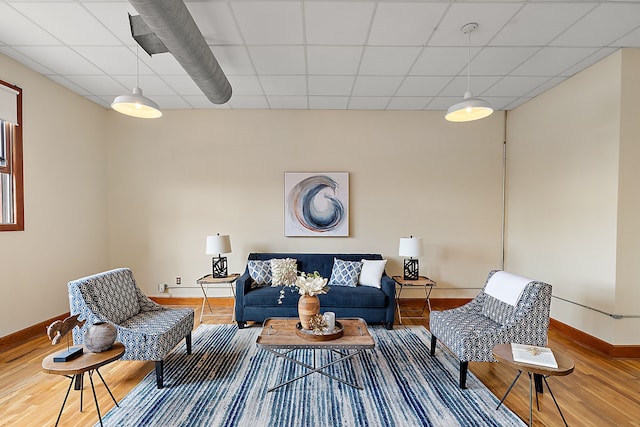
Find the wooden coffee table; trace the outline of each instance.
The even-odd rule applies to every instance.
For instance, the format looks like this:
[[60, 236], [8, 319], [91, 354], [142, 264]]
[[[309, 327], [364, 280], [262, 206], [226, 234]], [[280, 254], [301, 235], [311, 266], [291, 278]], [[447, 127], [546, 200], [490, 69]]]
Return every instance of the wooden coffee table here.
[[[530, 396], [529, 426], [532, 426], [532, 400], [534, 376], [537, 376], [543, 380], [549, 391], [565, 425], [567, 424], [565, 419], [553, 393], [550, 388], [546, 378], [550, 376], [566, 376], [573, 372], [575, 364], [573, 359], [557, 351], [553, 351], [558, 367], [556, 368], [523, 363], [514, 361], [511, 344], [500, 344], [493, 347], [493, 355], [498, 361], [503, 362], [518, 369], [518, 373], [510, 386], [498, 405], [499, 408], [523, 372], [527, 372], [530, 380], [530, 388], [529, 392]], [[538, 405], [538, 387], [536, 387], [536, 401]]]
[[[375, 343], [367, 328], [366, 322], [361, 318], [347, 319], [337, 319], [343, 326], [343, 336], [337, 339], [328, 341], [311, 341], [296, 335], [296, 324], [300, 321], [296, 318], [269, 318], [264, 322], [262, 331], [256, 341], [257, 346], [275, 355], [309, 370], [303, 374], [267, 389], [270, 392], [314, 373], [318, 373], [352, 387], [362, 390], [362, 387], [325, 372], [327, 367], [343, 362], [356, 356], [364, 351], [375, 347]], [[328, 350], [338, 354], [339, 358], [319, 367], [315, 366], [315, 350]], [[308, 349], [313, 350], [313, 366], [309, 365], [289, 356], [291, 352], [302, 349]]]
[[98, 369], [105, 365], [121, 358], [125, 352], [125, 348], [123, 344], [116, 341], [110, 349], [99, 353], [95, 353], [89, 352], [83, 345], [83, 354], [75, 359], [65, 362], [54, 362], [53, 359], [59, 352], [51, 354], [44, 359], [42, 363], [43, 371], [50, 374], [55, 374], [65, 376], [71, 380], [55, 424], [57, 426], [59, 422], [71, 388], [75, 379], [76, 385], [75, 389], [80, 391], [80, 410], [82, 413], [83, 395], [83, 383], [84, 373], [88, 372], [96, 408], [101, 427], [102, 421], [92, 377], [94, 370], [105, 386], [116, 406], [118, 406], [117, 402], [103, 378]]

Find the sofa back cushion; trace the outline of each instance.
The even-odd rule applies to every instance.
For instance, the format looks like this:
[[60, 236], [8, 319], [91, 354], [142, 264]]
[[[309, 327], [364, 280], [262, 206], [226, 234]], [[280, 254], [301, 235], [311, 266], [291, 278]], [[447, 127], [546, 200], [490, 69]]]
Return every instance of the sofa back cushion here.
[[324, 278], [330, 278], [333, 266], [334, 257], [346, 261], [361, 261], [362, 259], [375, 260], [382, 260], [382, 254], [329, 254], [307, 253], [250, 253], [247, 260], [269, 260], [273, 258], [296, 258], [299, 272], [312, 273], [316, 271]]
[[140, 306], [136, 290], [136, 284], [130, 269], [123, 268], [109, 271], [80, 279], [69, 283], [69, 287], [76, 287], [80, 292], [87, 307], [103, 320], [107, 320], [120, 325], [124, 321], [134, 316], [140, 312]]

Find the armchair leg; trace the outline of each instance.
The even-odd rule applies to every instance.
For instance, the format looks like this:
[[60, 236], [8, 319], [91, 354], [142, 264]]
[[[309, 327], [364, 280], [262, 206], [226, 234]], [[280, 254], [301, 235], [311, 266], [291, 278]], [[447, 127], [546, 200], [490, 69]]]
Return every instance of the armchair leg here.
[[157, 386], [158, 390], [163, 388], [163, 361], [161, 360], [159, 361], [155, 361], [155, 369]]
[[468, 361], [460, 361], [460, 388], [465, 390], [466, 386], [466, 380], [468, 368]]
[[190, 331], [185, 337], [186, 348], [187, 350], [187, 354], [190, 355], [192, 354], [192, 336]]
[[393, 322], [388, 322], [386, 323], [385, 324], [385, 328], [388, 330], [392, 330], [393, 328]]
[[430, 356], [435, 356], [435, 352], [436, 348], [437, 338], [432, 333], [431, 338]]
[[245, 322], [241, 321], [237, 321], [238, 330], [239, 329], [244, 329], [245, 325]]

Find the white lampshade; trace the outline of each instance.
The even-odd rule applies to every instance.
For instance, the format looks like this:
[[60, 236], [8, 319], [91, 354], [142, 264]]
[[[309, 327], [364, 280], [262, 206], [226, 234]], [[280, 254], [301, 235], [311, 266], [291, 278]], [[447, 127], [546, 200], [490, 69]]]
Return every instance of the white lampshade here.
[[230, 239], [229, 235], [222, 235], [218, 234], [214, 236], [207, 236], [206, 243], [206, 254], [210, 255], [213, 254], [220, 254], [231, 253], [231, 248]]
[[399, 249], [399, 256], [411, 257], [412, 258], [417, 258], [423, 255], [423, 243], [421, 237], [416, 237], [412, 236], [408, 238], [404, 237], [400, 238]]
[[156, 103], [143, 95], [142, 91], [139, 87], [135, 87], [132, 94], [118, 96], [111, 105], [113, 109], [123, 114], [139, 118], [158, 118], [162, 116], [162, 113]]
[[487, 101], [473, 96], [472, 92], [466, 92], [465, 95], [464, 100], [454, 105], [449, 108], [445, 117], [447, 121], [456, 122], [464, 122], [478, 120], [486, 117], [492, 114], [493, 110]]

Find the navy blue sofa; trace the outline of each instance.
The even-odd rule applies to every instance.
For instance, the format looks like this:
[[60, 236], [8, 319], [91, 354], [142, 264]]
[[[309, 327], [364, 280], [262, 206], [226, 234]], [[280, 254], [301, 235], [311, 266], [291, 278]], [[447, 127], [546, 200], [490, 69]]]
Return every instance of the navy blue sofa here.
[[[338, 318], [356, 317], [363, 318], [368, 324], [383, 324], [388, 330], [393, 328], [395, 309], [395, 281], [384, 273], [382, 277], [380, 289], [367, 286], [358, 286], [354, 287], [336, 286], [331, 287], [328, 293], [319, 296], [321, 312], [333, 311]], [[267, 286], [252, 288], [252, 280], [246, 267], [244, 273], [236, 280], [236, 299], [235, 316], [239, 328], [244, 328], [246, 322], [251, 321], [262, 323], [266, 319], [272, 317], [298, 317], [297, 305], [299, 296], [295, 287], [286, 288], [282, 304], [278, 304], [279, 291], [283, 288]], [[326, 278], [330, 278], [335, 258], [347, 261], [380, 260], [384, 258], [379, 254], [323, 254], [301, 253], [250, 253], [247, 260], [268, 260], [274, 258], [293, 258], [297, 260], [299, 272], [312, 273], [316, 271]]]

